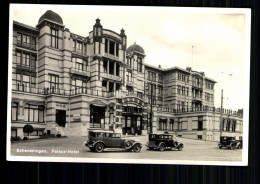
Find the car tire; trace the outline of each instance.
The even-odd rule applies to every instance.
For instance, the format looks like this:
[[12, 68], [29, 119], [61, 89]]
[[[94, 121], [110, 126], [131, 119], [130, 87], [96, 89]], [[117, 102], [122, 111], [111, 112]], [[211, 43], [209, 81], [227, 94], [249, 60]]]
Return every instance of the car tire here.
[[222, 146], [219, 146], [219, 149], [222, 149]]
[[97, 143], [94, 148], [95, 148], [95, 151], [99, 153], [103, 152], [104, 148], [104, 144], [102, 143]]
[[163, 144], [161, 144], [159, 148], [160, 151], [164, 151], [165, 149], [165, 145]]
[[128, 140], [127, 139], [124, 143], [125, 150], [126, 149], [128, 149], [132, 147], [132, 142]]
[[136, 152], [136, 153], [141, 151], [141, 146], [138, 144], [137, 144], [133, 146], [133, 151]]
[[182, 151], [183, 147], [184, 146], [180, 146], [179, 148], [178, 146], [178, 151]]

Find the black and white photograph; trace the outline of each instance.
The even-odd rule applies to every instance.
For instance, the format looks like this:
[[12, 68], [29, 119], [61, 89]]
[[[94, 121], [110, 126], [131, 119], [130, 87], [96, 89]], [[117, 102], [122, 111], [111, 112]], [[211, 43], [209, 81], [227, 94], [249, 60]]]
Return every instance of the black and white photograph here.
[[167, 164], [206, 165], [248, 166], [249, 103], [250, 71], [250, 34], [251, 10], [244, 8], [199, 8], [124, 6], [46, 5], [10, 4], [9, 33], [7, 137], [7, 161], [36, 161], [59, 162]]

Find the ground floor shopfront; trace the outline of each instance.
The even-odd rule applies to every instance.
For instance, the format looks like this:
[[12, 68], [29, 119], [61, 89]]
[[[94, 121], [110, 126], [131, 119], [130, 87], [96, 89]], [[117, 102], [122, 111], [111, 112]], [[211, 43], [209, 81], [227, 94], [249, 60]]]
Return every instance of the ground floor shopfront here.
[[138, 97], [130, 96], [122, 98], [102, 98], [80, 94], [74, 96], [54, 95], [43, 95], [39, 94], [35, 95], [22, 93], [13, 93], [12, 99], [11, 120], [11, 136], [28, 137], [28, 133], [23, 132], [24, 125], [29, 124], [33, 125], [34, 131], [30, 134], [30, 138], [36, 138], [44, 134], [48, 134], [72, 136], [87, 136], [89, 130], [93, 130], [102, 129], [114, 131], [126, 135], [146, 135], [151, 132], [158, 133], [167, 131], [186, 138], [207, 140], [212, 141], [218, 141], [220, 134], [231, 136], [242, 136], [243, 122], [242, 117], [228, 114], [223, 114], [221, 124], [220, 121], [220, 113], [202, 111], [198, 112], [174, 113], [161, 111], [154, 106], [151, 115], [149, 106]]

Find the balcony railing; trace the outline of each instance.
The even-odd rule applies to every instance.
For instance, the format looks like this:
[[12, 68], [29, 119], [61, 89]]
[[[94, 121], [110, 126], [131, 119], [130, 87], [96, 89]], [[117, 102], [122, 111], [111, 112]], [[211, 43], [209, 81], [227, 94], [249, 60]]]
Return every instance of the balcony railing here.
[[202, 101], [202, 97], [198, 96], [193, 96], [193, 100], [200, 101]]
[[25, 65], [18, 63], [20, 64], [16, 64], [16, 68], [22, 70], [31, 71], [32, 72], [36, 72], [36, 67], [34, 66]]
[[203, 88], [203, 85], [201, 83], [199, 84], [194, 81], [193, 80], [192, 85], [193, 87], [198, 88]]
[[17, 41], [17, 45], [21, 47], [28, 48], [29, 49], [36, 50], [36, 45], [34, 44], [30, 44], [19, 41]]
[[119, 76], [114, 75], [106, 73], [101, 73], [101, 77], [102, 77], [113, 80], [117, 81], [121, 81], [121, 77]]
[[[87, 77], [90, 77], [90, 71], [86, 70], [79, 69], [75, 68], [71, 68], [71, 72], [70, 70], [71, 74], [75, 74]], [[85, 68], [87, 67], [85, 66], [84, 66]]]

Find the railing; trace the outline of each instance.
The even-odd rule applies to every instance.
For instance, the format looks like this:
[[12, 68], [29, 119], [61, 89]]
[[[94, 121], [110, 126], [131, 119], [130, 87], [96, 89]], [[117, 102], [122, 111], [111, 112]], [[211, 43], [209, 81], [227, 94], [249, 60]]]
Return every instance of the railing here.
[[36, 50], [36, 44], [30, 44], [19, 41], [17, 41], [17, 45], [22, 47], [34, 50]]
[[25, 65], [18, 63], [20, 64], [16, 64], [17, 69], [30, 71], [35, 72], [36, 72], [36, 67], [34, 66]]
[[116, 80], [117, 81], [121, 81], [121, 77], [119, 76], [114, 75], [106, 73], [101, 73], [101, 77], [103, 77], [109, 79]]
[[198, 96], [193, 96], [193, 100], [202, 101], [202, 97]]
[[[71, 68], [71, 73], [72, 73], [76, 74], [90, 77], [90, 71], [87, 70], [87, 68], [84, 69], [86, 70], [83, 70], [75, 68]], [[85, 66], [84, 64], [84, 67], [87, 67]]]
[[[194, 112], [212, 112], [221, 113], [221, 112], [220, 108], [211, 107], [205, 106], [201, 106], [203, 107], [188, 108], [174, 109], [166, 107], [159, 107], [158, 106], [157, 111], [164, 112], [176, 113], [179, 114], [177, 113]], [[233, 111], [229, 109], [222, 109], [222, 113], [226, 115], [233, 115], [241, 117], [243, 116], [242, 114], [238, 113], [235, 111]]]
[[199, 88], [203, 88], [203, 85], [201, 84], [197, 84], [194, 80], [192, 83], [193, 88], [194, 87]]

